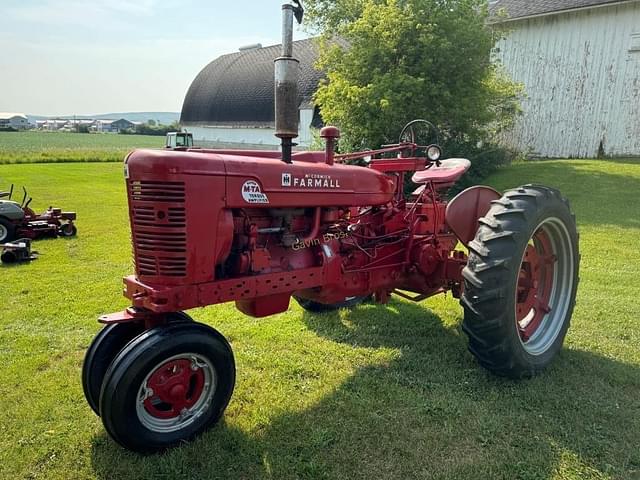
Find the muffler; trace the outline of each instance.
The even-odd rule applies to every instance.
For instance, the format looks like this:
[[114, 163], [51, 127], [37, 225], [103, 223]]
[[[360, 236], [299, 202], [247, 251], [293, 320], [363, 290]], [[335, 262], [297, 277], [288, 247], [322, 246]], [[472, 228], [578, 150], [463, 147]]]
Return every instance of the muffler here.
[[293, 57], [293, 21], [295, 16], [296, 20], [301, 24], [304, 11], [300, 0], [293, 0], [298, 5], [286, 4], [282, 5], [282, 52], [280, 57], [275, 60], [275, 125], [276, 131], [275, 136], [281, 139], [282, 161], [286, 163], [291, 163], [292, 149], [295, 145], [292, 140], [297, 137], [299, 132], [298, 89], [298, 81], [300, 69], [299, 61]]

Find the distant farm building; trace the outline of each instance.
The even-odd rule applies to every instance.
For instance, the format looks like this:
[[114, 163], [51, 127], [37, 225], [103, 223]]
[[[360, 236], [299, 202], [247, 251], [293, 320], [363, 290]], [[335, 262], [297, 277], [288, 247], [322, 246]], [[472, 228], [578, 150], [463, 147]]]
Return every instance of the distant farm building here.
[[[193, 134], [196, 143], [204, 144], [208, 143], [245, 144], [253, 146], [275, 146], [281, 142], [274, 135], [274, 60], [280, 55], [281, 49], [279, 45], [262, 48], [258, 45], [231, 54], [223, 55], [206, 66], [198, 75], [188, 90], [181, 113], [181, 125]], [[296, 142], [304, 146], [312, 142], [312, 127], [322, 126], [318, 108], [314, 106], [312, 98], [323, 75], [313, 67], [319, 54], [313, 39], [294, 42], [294, 55], [300, 62], [301, 72], [298, 90], [298, 102], [300, 125], [299, 136]]]
[[47, 131], [72, 132], [84, 130], [96, 133], [120, 133], [121, 131], [134, 130], [142, 122], [133, 122], [125, 119], [113, 120], [73, 119], [69, 119], [51, 118], [53, 119], [39, 120], [36, 123], [36, 129]]
[[51, 131], [58, 131], [63, 129], [69, 124], [70, 120], [58, 119], [48, 119], [46, 120], [40, 120], [36, 121], [36, 127], [38, 130]]
[[492, 13], [498, 15], [501, 10], [504, 17], [494, 17], [494, 22], [506, 28], [506, 38], [499, 43], [496, 55], [513, 79], [526, 85], [526, 96], [523, 102], [524, 113], [513, 130], [505, 138], [506, 143], [518, 149], [542, 157], [638, 156], [640, 152], [640, 1], [584, 0], [499, 0], [490, 2]]
[[0, 112], [0, 129], [11, 129], [22, 130], [27, 129], [30, 127], [27, 116], [22, 113], [18, 113]]
[[140, 122], [132, 122], [123, 118], [118, 120], [97, 120], [91, 124], [90, 130], [100, 133], [120, 133], [121, 131], [134, 130], [136, 126], [140, 124]]

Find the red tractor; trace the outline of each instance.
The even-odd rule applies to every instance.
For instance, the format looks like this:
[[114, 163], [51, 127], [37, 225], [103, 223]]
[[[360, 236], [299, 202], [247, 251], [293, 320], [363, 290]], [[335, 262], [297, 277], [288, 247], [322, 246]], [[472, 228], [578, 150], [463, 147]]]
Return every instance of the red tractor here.
[[[416, 302], [447, 291], [460, 300], [465, 312], [463, 328], [469, 338], [469, 349], [481, 365], [499, 375], [515, 378], [530, 377], [546, 367], [562, 347], [574, 306], [578, 279], [579, 256], [576, 224], [566, 199], [555, 189], [529, 184], [501, 194], [490, 187], [474, 186], [448, 201], [447, 192], [471, 165], [464, 159], [441, 160], [438, 145], [418, 145], [416, 131], [422, 121], [409, 123], [399, 143], [377, 150], [339, 156], [333, 155], [339, 131], [327, 126], [320, 133], [327, 143], [325, 152], [292, 152], [292, 140], [297, 134], [297, 117], [288, 106], [295, 88], [297, 63], [290, 57], [290, 33], [285, 29], [283, 56], [276, 60], [276, 130], [282, 141], [282, 152], [215, 150], [185, 148], [135, 151], [124, 161], [136, 272], [125, 279], [124, 293], [133, 305], [122, 312], [102, 316], [99, 321], [106, 325], [89, 346], [83, 368], [83, 386], [88, 403], [101, 418], [107, 431], [119, 444], [138, 452], [158, 451], [191, 438], [218, 422], [229, 402], [235, 385], [235, 365], [231, 347], [220, 333], [208, 325], [194, 322], [183, 310], [233, 301], [242, 313], [258, 318], [287, 311], [292, 296], [305, 310], [314, 312], [353, 307], [367, 298], [385, 304], [393, 294]], [[300, 6], [284, 5], [285, 25], [290, 25]], [[404, 190], [405, 175], [421, 186], [407, 197]], [[368, 167], [349, 165], [344, 161], [369, 157]], [[469, 253], [455, 248], [462, 243]]]

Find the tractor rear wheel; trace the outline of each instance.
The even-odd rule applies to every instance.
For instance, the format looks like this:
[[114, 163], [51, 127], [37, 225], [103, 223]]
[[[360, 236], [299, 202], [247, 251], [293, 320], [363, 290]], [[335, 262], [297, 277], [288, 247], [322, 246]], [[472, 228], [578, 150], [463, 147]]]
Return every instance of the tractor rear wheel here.
[[293, 297], [304, 310], [314, 313], [330, 312], [344, 308], [351, 309], [349, 308], [354, 308], [359, 305], [366, 302], [371, 297], [360, 296], [346, 297], [344, 301], [333, 304], [325, 304], [293, 295]]
[[575, 302], [578, 281], [579, 259], [579, 240], [574, 216], [571, 212], [568, 202], [557, 190], [541, 186], [528, 185], [506, 192], [500, 200], [495, 201], [486, 216], [479, 220], [480, 225], [474, 240], [470, 242], [468, 265], [463, 269], [464, 291], [461, 302], [465, 310], [463, 328], [469, 339], [469, 349], [481, 365], [496, 374], [513, 378], [532, 377], [549, 365], [561, 348], [568, 329]]
[[[82, 370], [82, 382], [85, 398], [95, 413], [99, 415], [99, 397], [104, 378], [109, 366], [118, 353], [124, 348], [127, 343], [145, 330], [141, 323], [120, 323], [105, 326], [93, 339], [85, 355]], [[188, 315], [182, 312], [178, 312], [168, 315], [167, 322], [193, 321]]]
[[0, 244], [11, 242], [15, 237], [15, 228], [14, 224], [4, 218], [0, 218]]
[[130, 342], [114, 359], [105, 376], [100, 396], [100, 413], [106, 430], [115, 441], [126, 448], [143, 453], [149, 453], [168, 448], [192, 438], [217, 422], [229, 403], [235, 384], [235, 365], [231, 347], [221, 334], [209, 326], [197, 323], [177, 323], [154, 328], [143, 333]]

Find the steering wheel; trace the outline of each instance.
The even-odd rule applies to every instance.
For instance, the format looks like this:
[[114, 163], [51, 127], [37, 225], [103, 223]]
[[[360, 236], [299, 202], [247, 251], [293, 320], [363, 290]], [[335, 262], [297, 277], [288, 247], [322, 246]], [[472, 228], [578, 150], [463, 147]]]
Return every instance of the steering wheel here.
[[[428, 121], [423, 119], [417, 119], [408, 123], [401, 131], [399, 139], [399, 143], [412, 143], [424, 148], [426, 146], [433, 144], [439, 144], [439, 132], [435, 125]], [[430, 138], [431, 133], [435, 133], [435, 142], [425, 141], [423, 140]]]
[[[399, 140], [399, 144], [408, 143], [416, 145], [415, 154], [419, 156], [419, 151], [424, 150], [423, 156], [427, 157], [432, 162], [437, 166], [440, 166], [440, 159], [442, 151], [439, 145], [439, 132], [436, 126], [429, 121], [422, 119], [417, 119], [410, 122], [402, 129]], [[435, 133], [435, 143], [430, 141], [433, 137]]]

